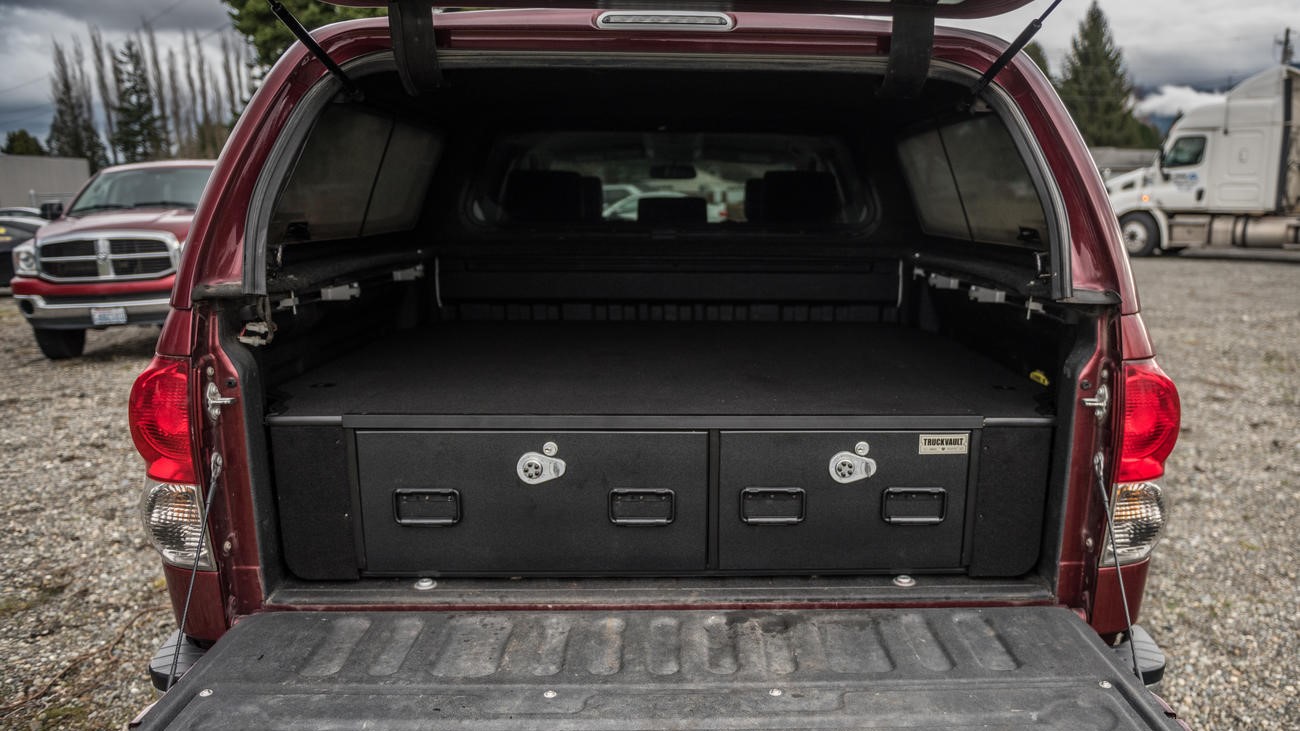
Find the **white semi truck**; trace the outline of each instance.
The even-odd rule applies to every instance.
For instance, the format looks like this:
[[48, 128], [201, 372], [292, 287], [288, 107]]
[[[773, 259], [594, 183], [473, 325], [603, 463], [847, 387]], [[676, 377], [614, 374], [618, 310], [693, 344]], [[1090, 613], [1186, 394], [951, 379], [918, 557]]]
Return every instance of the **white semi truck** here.
[[1173, 126], [1153, 165], [1107, 180], [1112, 205], [1120, 221], [1129, 255], [1146, 256], [1160, 251], [1173, 253], [1189, 247], [1225, 246], [1275, 248], [1300, 245], [1300, 69], [1280, 65], [1250, 77], [1231, 90], [1225, 100], [1196, 108], [1182, 116]]

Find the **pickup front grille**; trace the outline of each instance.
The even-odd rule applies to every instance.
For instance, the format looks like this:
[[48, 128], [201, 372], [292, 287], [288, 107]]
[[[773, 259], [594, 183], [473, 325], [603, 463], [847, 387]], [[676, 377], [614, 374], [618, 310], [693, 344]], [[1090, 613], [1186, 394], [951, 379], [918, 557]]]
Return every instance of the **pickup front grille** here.
[[59, 281], [106, 281], [159, 278], [175, 271], [177, 247], [169, 234], [151, 232], [105, 233], [101, 235], [83, 234], [75, 238], [38, 242], [38, 253], [40, 272], [47, 279]]

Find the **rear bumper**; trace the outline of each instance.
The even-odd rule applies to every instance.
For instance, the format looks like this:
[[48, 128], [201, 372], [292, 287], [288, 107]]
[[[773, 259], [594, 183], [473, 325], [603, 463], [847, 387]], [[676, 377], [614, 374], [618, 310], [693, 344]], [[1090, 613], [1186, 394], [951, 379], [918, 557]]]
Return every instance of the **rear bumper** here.
[[67, 297], [51, 297], [35, 294], [14, 294], [13, 299], [34, 329], [83, 329], [106, 326], [101, 322], [96, 322], [91, 310], [121, 308], [126, 318], [125, 322], [113, 324], [162, 324], [170, 310], [168, 291], [129, 295], [107, 296], [100, 300], [87, 296]]
[[239, 622], [135, 724], [144, 729], [291, 728], [455, 728], [472, 731], [548, 728], [592, 731], [596, 729], [859, 729], [1042, 728], [1175, 729], [1184, 728], [1073, 612], [1056, 606], [905, 610], [525, 612], [279, 612], [248, 616]]

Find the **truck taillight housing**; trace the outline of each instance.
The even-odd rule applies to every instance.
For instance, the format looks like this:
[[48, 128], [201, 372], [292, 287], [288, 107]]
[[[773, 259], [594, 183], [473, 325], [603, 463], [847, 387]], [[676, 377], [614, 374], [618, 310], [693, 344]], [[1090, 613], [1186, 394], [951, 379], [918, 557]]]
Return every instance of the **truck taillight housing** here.
[[1165, 462], [1176, 442], [1180, 424], [1180, 401], [1174, 384], [1152, 359], [1125, 362], [1124, 370], [1122, 439], [1117, 482], [1137, 482], [1154, 479], [1163, 475]]
[[1114, 535], [1105, 541], [1102, 565], [1124, 565], [1148, 558], [1161, 534], [1167, 517], [1161, 486], [1151, 481], [1163, 475], [1165, 462], [1177, 440], [1181, 414], [1178, 393], [1173, 383], [1152, 359], [1125, 362], [1124, 369], [1121, 451], [1111, 496]]
[[136, 448], [146, 462], [148, 476], [160, 482], [195, 484], [197, 480], [194, 464], [190, 417], [190, 398], [188, 360], [156, 356], [136, 381], [132, 389], [129, 402], [129, 418], [132, 437]]

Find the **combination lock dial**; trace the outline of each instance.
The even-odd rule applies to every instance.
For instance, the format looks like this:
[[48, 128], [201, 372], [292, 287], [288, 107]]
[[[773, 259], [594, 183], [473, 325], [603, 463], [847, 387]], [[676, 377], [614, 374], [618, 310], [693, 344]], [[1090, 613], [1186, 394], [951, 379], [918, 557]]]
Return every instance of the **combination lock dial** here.
[[868, 450], [866, 442], [862, 442], [857, 445], [854, 452], [845, 451], [834, 454], [829, 463], [829, 474], [836, 483], [846, 484], [860, 481], [868, 478], [875, 474], [877, 467], [875, 460], [865, 456]]
[[566, 469], [566, 463], [562, 459], [552, 456], [556, 450], [553, 443], [548, 443], [544, 448], [545, 454], [537, 452], [527, 452], [520, 457], [517, 463], [517, 474], [520, 480], [527, 484], [532, 485], [544, 483], [562, 476]]

